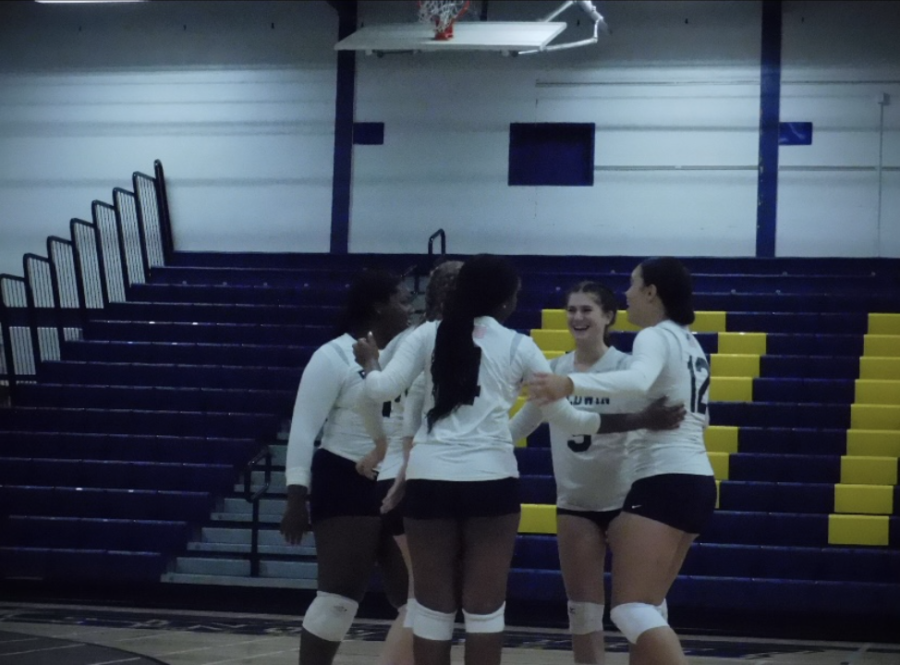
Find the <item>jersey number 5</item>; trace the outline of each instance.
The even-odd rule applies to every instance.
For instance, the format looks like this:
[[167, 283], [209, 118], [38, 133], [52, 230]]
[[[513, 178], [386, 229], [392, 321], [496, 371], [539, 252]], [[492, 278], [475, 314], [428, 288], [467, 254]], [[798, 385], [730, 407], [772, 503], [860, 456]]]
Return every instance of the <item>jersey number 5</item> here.
[[581, 453], [586, 451], [591, 447], [592, 437], [589, 435], [584, 435], [580, 440], [576, 439], [571, 439], [566, 442], [570, 450], [576, 453]]
[[699, 357], [690, 357], [688, 360], [688, 367], [691, 378], [691, 398], [690, 411], [702, 414], [707, 413], [708, 403], [708, 391], [710, 384], [710, 369], [709, 364], [705, 358]]

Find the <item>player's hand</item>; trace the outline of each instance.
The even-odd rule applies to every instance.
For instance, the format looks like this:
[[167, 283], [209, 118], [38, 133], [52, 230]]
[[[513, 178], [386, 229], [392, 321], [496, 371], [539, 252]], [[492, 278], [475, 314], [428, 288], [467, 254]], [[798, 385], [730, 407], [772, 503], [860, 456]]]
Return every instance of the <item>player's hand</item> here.
[[405, 493], [405, 478], [398, 476], [382, 502], [380, 510], [381, 514], [386, 514], [398, 506], [402, 500]]
[[364, 368], [373, 364], [377, 363], [379, 356], [379, 350], [373, 335], [370, 331], [365, 338], [360, 338], [354, 343], [353, 348], [354, 356], [357, 363]]
[[672, 405], [668, 406], [665, 403], [667, 397], [661, 397], [654, 401], [639, 413], [643, 426], [647, 429], [656, 430], [669, 430], [678, 428], [680, 424], [684, 419], [686, 415], [686, 410], [683, 404]]
[[305, 534], [310, 528], [310, 522], [305, 492], [292, 496], [289, 492], [287, 505], [280, 524], [280, 532], [284, 537], [286, 542], [292, 545], [299, 544]]
[[573, 393], [574, 389], [572, 382], [567, 376], [563, 376], [547, 373], [537, 373], [527, 384], [529, 396], [528, 399], [534, 402], [539, 406], [543, 406], [564, 398]]
[[383, 459], [384, 453], [376, 447], [356, 463], [356, 472], [371, 480], [377, 479], [377, 467]]

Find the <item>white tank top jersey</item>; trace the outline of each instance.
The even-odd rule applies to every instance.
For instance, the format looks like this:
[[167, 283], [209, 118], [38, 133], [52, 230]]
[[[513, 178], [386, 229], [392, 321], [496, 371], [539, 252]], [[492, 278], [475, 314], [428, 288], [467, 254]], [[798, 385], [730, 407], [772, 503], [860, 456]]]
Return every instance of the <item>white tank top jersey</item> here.
[[704, 430], [709, 422], [708, 399], [710, 368], [705, 354], [689, 328], [667, 320], [639, 332], [634, 341], [631, 366], [625, 370], [603, 373], [575, 373], [570, 375], [577, 395], [598, 397], [620, 395], [645, 395], [650, 401], [665, 396], [668, 404], [684, 403], [687, 415], [677, 429], [660, 431], [643, 430], [634, 440], [634, 480], [667, 473], [713, 475], [704, 442]]
[[[378, 408], [383, 420], [383, 428], [388, 444], [386, 454], [378, 469], [378, 480], [392, 480], [396, 478], [403, 462], [403, 428], [405, 409], [407, 402], [408, 389], [393, 399], [381, 403]], [[382, 368], [388, 365], [400, 343], [415, 329], [409, 328], [395, 336], [379, 355], [379, 363]]]
[[[519, 476], [509, 426], [508, 413], [520, 392], [524, 382], [536, 372], [550, 372], [549, 365], [540, 350], [530, 338], [504, 327], [491, 317], [477, 317], [475, 321], [472, 340], [483, 350], [478, 381], [479, 393], [471, 405], [463, 405], [436, 423], [429, 433], [425, 418], [417, 432], [407, 468], [407, 478], [458, 481], [484, 481]], [[391, 399], [410, 386], [419, 374], [425, 374], [425, 413], [433, 407], [431, 364], [438, 323], [430, 322], [420, 326], [401, 343], [394, 357], [384, 370], [369, 372], [365, 380], [367, 396], [379, 402]], [[543, 416], [550, 420], [561, 420], [572, 432], [583, 434], [595, 432], [601, 419], [596, 414], [575, 411], [564, 399], [542, 408]]]
[[[594, 511], [609, 511], [621, 508], [632, 482], [631, 441], [635, 432], [573, 436], [560, 427], [550, 424], [550, 435], [552, 460], [557, 489], [557, 506], [571, 510]], [[643, 409], [648, 403], [646, 398], [617, 395], [607, 397], [573, 396], [567, 399], [577, 409], [605, 414], [634, 413]], [[587, 372], [598, 373], [627, 369], [631, 362], [631, 356], [611, 346]], [[551, 368], [555, 374], [564, 375], [575, 373], [573, 352], [551, 361]]]
[[345, 334], [322, 346], [313, 353], [302, 375], [295, 402], [287, 448], [286, 467], [286, 485], [300, 485], [310, 488], [310, 470], [315, 440], [321, 430], [321, 448], [355, 462], [373, 450], [372, 426], [366, 422], [366, 417], [380, 417], [375, 405], [367, 400], [363, 405], [364, 387], [362, 367], [355, 362], [352, 347], [355, 341], [349, 334]]

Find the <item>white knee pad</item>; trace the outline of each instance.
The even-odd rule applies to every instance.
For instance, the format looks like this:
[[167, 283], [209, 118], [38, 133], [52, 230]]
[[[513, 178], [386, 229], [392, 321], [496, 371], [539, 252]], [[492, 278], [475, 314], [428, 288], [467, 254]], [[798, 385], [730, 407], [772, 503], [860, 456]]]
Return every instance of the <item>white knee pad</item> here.
[[503, 632], [505, 625], [505, 601], [497, 610], [489, 614], [471, 614], [463, 610], [466, 633], [498, 633]]
[[660, 605], [656, 606], [658, 611], [665, 620], [668, 621], [668, 611], [667, 602], [665, 598]]
[[412, 629], [417, 606], [417, 603], [413, 597], [408, 598], [405, 607], [405, 613], [403, 621], [403, 628]]
[[647, 631], [657, 627], [668, 626], [667, 622], [660, 613], [656, 606], [644, 603], [633, 602], [619, 605], [611, 609], [611, 620], [631, 644], [636, 644], [640, 635]]
[[456, 612], [444, 613], [433, 610], [417, 602], [413, 622], [413, 631], [414, 635], [425, 639], [437, 641], [451, 641], [456, 617]]
[[326, 641], [341, 642], [349, 630], [358, 609], [358, 603], [351, 599], [335, 594], [319, 591], [307, 610], [301, 626], [308, 632]]
[[568, 607], [569, 625], [570, 633], [574, 635], [585, 635], [603, 630], [603, 617], [605, 605], [591, 602], [586, 602], [568, 601]]

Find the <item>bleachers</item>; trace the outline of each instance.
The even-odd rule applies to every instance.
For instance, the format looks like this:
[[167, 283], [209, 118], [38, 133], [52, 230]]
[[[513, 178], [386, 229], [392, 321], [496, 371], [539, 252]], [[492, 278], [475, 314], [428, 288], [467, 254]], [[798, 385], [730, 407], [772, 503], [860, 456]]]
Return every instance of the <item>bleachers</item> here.
[[[6, 515], [0, 534], [0, 564], [4, 577], [91, 578], [242, 585], [312, 587], [315, 575], [314, 542], [300, 548], [285, 546], [276, 529], [284, 503], [284, 419], [289, 417], [299, 377], [313, 349], [331, 337], [339, 302], [354, 269], [367, 262], [403, 270], [415, 257], [175, 254], [168, 266], [152, 268], [147, 282], [128, 287], [128, 301], [90, 312], [80, 339], [64, 342], [59, 360], [41, 363], [35, 383], [19, 385], [14, 407], [0, 410], [0, 514]], [[900, 617], [900, 490], [896, 489], [900, 451], [900, 341], [897, 263], [888, 261], [699, 259], [685, 261], [695, 272], [700, 310], [696, 336], [712, 359], [711, 422], [707, 443], [720, 486], [719, 507], [708, 529], [695, 544], [669, 599], [673, 614], [693, 608], [807, 612]], [[518, 452], [526, 506], [509, 589], [512, 599], [563, 599], [552, 506], [555, 496], [546, 429], [541, 427]], [[557, 312], [562, 293], [577, 280], [592, 276], [623, 292], [635, 258], [518, 257], [524, 285], [519, 311], [509, 324], [532, 334], [551, 356], [571, 345]], [[271, 444], [276, 472], [260, 510], [260, 578], [251, 578], [248, 560], [250, 508], [238, 483], [240, 469], [263, 442]], [[629, 351], [635, 334], [621, 316], [615, 345]]]

